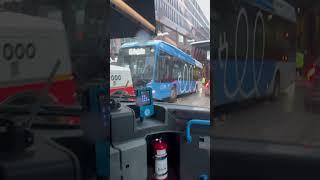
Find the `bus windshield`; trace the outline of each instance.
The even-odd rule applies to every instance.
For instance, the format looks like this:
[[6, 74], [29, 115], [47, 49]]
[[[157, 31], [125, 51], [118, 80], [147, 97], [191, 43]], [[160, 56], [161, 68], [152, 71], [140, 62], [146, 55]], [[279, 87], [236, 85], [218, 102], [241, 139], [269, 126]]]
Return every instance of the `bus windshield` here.
[[120, 50], [118, 60], [119, 65], [125, 67], [129, 67], [131, 72], [132, 77], [134, 84], [134, 86], [144, 86], [153, 79], [154, 65], [154, 49], [151, 47], [146, 47], [140, 48], [124, 48]]

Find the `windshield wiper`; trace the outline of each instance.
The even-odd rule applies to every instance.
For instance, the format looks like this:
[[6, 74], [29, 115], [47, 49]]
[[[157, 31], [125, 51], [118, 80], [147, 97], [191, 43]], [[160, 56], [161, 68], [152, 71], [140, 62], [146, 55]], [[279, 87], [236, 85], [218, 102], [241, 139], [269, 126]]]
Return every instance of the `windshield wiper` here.
[[110, 97], [111, 99], [115, 99], [121, 102], [135, 102], [135, 100], [136, 96], [128, 95], [121, 94], [123, 95], [111, 95]]
[[[13, 105], [15, 106], [3, 104], [0, 105], [0, 113], [15, 114], [15, 115], [19, 114], [23, 114], [27, 113], [30, 114], [30, 118], [27, 119], [25, 124], [27, 129], [31, 128], [33, 122], [38, 114], [42, 111], [40, 99], [44, 94], [46, 96], [48, 93], [49, 95], [49, 89], [56, 74], [61, 64], [61, 61], [58, 59], [55, 64], [51, 72], [50, 73], [46, 83], [44, 89], [40, 90], [39, 95], [36, 97], [35, 102], [30, 105]], [[19, 109], [21, 108], [24, 108], [24, 110]]]
[[148, 82], [148, 80], [142, 79], [139, 80], [143, 81], [143, 83], [147, 84]]
[[[47, 104], [41, 104], [39, 97], [42, 95], [48, 95], [50, 86], [53, 81], [54, 77], [58, 70], [61, 63], [61, 61], [57, 60], [48, 78], [44, 88], [40, 90], [38, 95], [35, 100], [32, 104], [25, 104], [13, 105], [4, 103], [0, 105], [0, 117], [9, 115], [10, 118], [11, 115], [18, 116], [28, 116], [25, 120], [24, 126], [29, 129], [33, 126], [33, 121], [40, 116], [47, 116], [45, 117], [52, 116], [54, 117], [59, 116], [80, 117], [84, 110], [83, 110], [82, 106], [74, 106], [76, 105], [70, 106], [57, 105]], [[66, 126], [70, 127], [76, 125], [69, 125], [64, 123], [60, 124], [55, 123], [47, 125], [58, 125], [59, 127]], [[39, 124], [37, 121], [37, 127]], [[43, 124], [40, 125], [43, 126]]]
[[[120, 95], [114, 94], [110, 95], [110, 98], [116, 100], [120, 102], [135, 102], [135, 98], [137, 97], [131, 95], [125, 94], [125, 93], [121, 91], [121, 94]], [[129, 80], [128, 80], [125, 86], [125, 88], [127, 88], [129, 83]], [[132, 98], [131, 100], [129, 99]]]
[[60, 59], [58, 59], [55, 64], [52, 70], [49, 75], [45, 88], [41, 91], [40, 90], [40, 94], [34, 103], [34, 104], [31, 105], [31, 117], [26, 122], [27, 127], [30, 128], [31, 128], [32, 124], [32, 121], [36, 120], [35, 119], [35, 118], [41, 109], [41, 105], [40, 100], [41, 95], [45, 95], [49, 94], [49, 89], [53, 81], [54, 77], [56, 74], [61, 64], [61, 63]]

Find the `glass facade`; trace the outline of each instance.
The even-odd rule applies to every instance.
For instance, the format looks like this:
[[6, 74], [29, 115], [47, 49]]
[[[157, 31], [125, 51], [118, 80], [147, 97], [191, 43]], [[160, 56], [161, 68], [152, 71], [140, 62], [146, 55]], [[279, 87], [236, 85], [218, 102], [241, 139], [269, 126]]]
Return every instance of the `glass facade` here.
[[210, 34], [209, 23], [208, 19], [204, 16], [202, 11], [196, 1], [194, 0], [175, 1], [169, 0], [155, 0], [155, 4], [156, 14], [157, 21], [176, 30], [177, 32], [186, 36], [191, 39], [200, 40], [205, 40], [210, 39]]

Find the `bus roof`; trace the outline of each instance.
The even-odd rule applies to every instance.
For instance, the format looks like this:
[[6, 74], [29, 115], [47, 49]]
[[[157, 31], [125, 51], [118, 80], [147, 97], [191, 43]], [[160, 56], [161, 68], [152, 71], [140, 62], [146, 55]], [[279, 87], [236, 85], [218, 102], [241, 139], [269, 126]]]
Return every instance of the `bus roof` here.
[[137, 42], [139, 41], [125, 43], [120, 47], [123, 48], [137, 47], [141, 46], [139, 47], [148, 46], [155, 46], [161, 43], [164, 43], [169, 44], [165, 42], [160, 40], [148, 40], [150, 41], [141, 42]]
[[195, 66], [201, 68], [202, 70], [203, 66], [199, 61], [195, 61]]
[[192, 45], [199, 45], [202, 44], [200, 45], [204, 44], [208, 44], [209, 45], [210, 44], [210, 40], [204, 40], [200, 41], [197, 41], [189, 44]]
[[132, 42], [126, 43], [121, 46], [121, 48], [130, 48], [137, 47], [154, 46], [155, 48], [159, 48], [169, 54], [173, 56], [175, 56], [189, 63], [197, 66], [202, 68], [202, 65], [200, 66], [196, 65], [201, 63], [196, 60], [190, 55], [187, 54], [181, 50], [174, 46], [170, 44], [160, 40], [149, 40], [151, 41], [139, 42]]
[[244, 0], [248, 3], [258, 7], [272, 14], [276, 15], [294, 23], [296, 23], [296, 15], [295, 8], [284, 0], [253, 0], [255, 1], [249, 0]]
[[130, 71], [129, 67], [123, 67], [114, 65], [110, 65], [110, 70], [117, 71], [129, 71], [130, 73]]
[[291, 5], [285, 1], [283, 0], [273, 0], [273, 11], [275, 14], [288, 20], [295, 23], [297, 20], [295, 8]]
[[[0, 27], [3, 28], [17, 28], [36, 29], [49, 29], [61, 31], [64, 30], [64, 26], [61, 22], [56, 20], [52, 20], [45, 18], [38, 17], [17, 13], [4, 11], [0, 11], [0, 23], [1, 21]], [[10, 19], [10, 21], [7, 20]]]

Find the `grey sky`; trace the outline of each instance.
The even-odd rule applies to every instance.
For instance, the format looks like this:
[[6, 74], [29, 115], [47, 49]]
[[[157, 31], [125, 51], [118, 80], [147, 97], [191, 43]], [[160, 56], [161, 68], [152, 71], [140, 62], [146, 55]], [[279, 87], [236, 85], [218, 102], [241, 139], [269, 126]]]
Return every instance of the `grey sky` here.
[[207, 18], [210, 24], [210, 0], [196, 0], [202, 10], [204, 14]]

